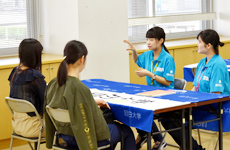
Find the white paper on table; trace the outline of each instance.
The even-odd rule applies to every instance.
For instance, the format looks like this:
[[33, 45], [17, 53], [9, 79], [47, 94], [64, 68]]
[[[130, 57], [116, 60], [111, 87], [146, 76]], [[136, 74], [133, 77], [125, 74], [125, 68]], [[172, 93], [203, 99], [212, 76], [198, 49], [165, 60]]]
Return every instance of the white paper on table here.
[[187, 91], [186, 90], [174, 89], [170, 89], [170, 90], [175, 92], [186, 93]]
[[196, 68], [198, 64], [199, 63], [195, 63], [193, 64], [192, 64], [184, 66], [184, 68]]
[[155, 110], [167, 108], [184, 105], [186, 104], [190, 104], [190, 102], [181, 102], [170, 100], [155, 98], [143, 96], [135, 95], [130, 94], [113, 92], [105, 91], [94, 89], [90, 89], [94, 99], [102, 99], [110, 103], [127, 106], [134, 107], [151, 110]]

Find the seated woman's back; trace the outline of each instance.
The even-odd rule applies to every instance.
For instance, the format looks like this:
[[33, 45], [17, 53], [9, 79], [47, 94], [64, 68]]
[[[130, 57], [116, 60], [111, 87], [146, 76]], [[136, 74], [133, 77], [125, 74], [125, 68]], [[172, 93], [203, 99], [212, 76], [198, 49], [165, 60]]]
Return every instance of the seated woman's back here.
[[[39, 114], [43, 112], [44, 96], [45, 91], [46, 87], [46, 83], [44, 79], [44, 76], [37, 70], [33, 69], [21, 70], [20, 68], [16, 67], [12, 70], [12, 71], [10, 75], [8, 80], [9, 80], [11, 84], [10, 89], [10, 97], [15, 98], [27, 100], [33, 104], [37, 110]], [[35, 116], [35, 113], [28, 113], [29, 116]]]
[[[33, 104], [38, 112], [42, 117], [44, 100], [44, 95], [46, 87], [46, 83], [43, 76], [40, 71], [41, 69], [41, 55], [43, 47], [37, 40], [33, 39], [25, 39], [20, 43], [19, 48], [19, 54], [20, 62], [18, 66], [13, 69], [9, 77], [10, 85], [10, 97], [15, 98], [27, 100]], [[12, 125], [15, 133], [27, 137], [38, 137], [42, 125], [34, 113], [16, 113], [15, 111], [12, 121]], [[42, 136], [46, 136], [44, 131]]]
[[[109, 137], [109, 132], [107, 128], [107, 125], [104, 119], [100, 110], [94, 100], [90, 91], [78, 78], [74, 77], [68, 76], [65, 84], [60, 87], [57, 82], [57, 78], [54, 78], [49, 84], [47, 88], [45, 100], [45, 106], [48, 105], [53, 108], [60, 108], [69, 110], [71, 124], [67, 123], [64, 124], [59, 122], [56, 123], [58, 127], [58, 132], [64, 134], [75, 136], [77, 140], [80, 144], [81, 139], [85, 143], [84, 141], [87, 136], [85, 132], [85, 126], [89, 127], [90, 132], [90, 136], [94, 139], [96, 138], [98, 141], [110, 138]], [[55, 135], [53, 133], [48, 133], [51, 130], [47, 130], [47, 134]], [[47, 128], [50, 128], [46, 119]], [[88, 121], [85, 124], [84, 121]], [[83, 117], [85, 113], [85, 118]]]
[[[87, 54], [87, 50], [85, 46], [80, 42], [76, 41], [70, 41], [66, 46], [64, 53], [65, 57], [59, 68], [57, 78], [54, 78], [48, 85], [45, 96], [45, 101], [44, 106], [48, 105], [53, 108], [60, 108], [69, 110], [69, 112], [71, 123], [63, 123], [57, 122], [57, 126], [58, 134], [64, 135], [71, 136], [75, 137], [79, 149], [97, 149], [97, 141], [106, 140], [110, 138], [110, 133], [104, 118], [93, 97], [88, 87], [87, 87], [78, 79], [78, 75], [85, 66], [85, 58]], [[55, 128], [46, 112], [44, 112], [45, 116], [46, 125], [47, 149], [52, 147], [54, 133], [56, 129]]]

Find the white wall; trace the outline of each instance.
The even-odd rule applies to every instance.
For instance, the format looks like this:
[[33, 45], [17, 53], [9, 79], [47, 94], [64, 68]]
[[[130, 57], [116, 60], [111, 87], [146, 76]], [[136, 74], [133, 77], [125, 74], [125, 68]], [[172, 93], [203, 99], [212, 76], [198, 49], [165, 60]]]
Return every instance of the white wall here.
[[43, 0], [42, 3], [43, 1], [42, 7], [44, 8], [43, 11], [44, 12], [42, 16], [44, 20], [42, 23], [42, 32], [43, 36], [42, 43], [44, 47], [44, 52], [47, 53], [58, 54], [63, 55], [63, 50], [66, 43], [71, 40], [75, 39], [75, 40], [79, 39], [78, 34], [79, 27], [78, 26], [78, 1], [76, 0]]
[[127, 9], [127, 4], [126, 0], [99, 0], [95, 1], [89, 0], [79, 0], [79, 39], [86, 44], [89, 52], [86, 69], [81, 75], [81, 78], [87, 79], [94, 78], [100, 78], [112, 80], [116, 81], [120, 81], [129, 82], [129, 62], [128, 53], [125, 49], [128, 47], [123, 42], [123, 40], [128, 38], [128, 32]]
[[123, 43], [123, 39], [128, 39], [127, 3], [127, 0], [99, 0], [95, 1], [89, 0], [66, 0], [68, 1], [60, 0], [43, 0], [46, 5], [45, 10], [45, 20], [44, 41], [45, 53], [63, 54], [64, 45], [69, 41], [74, 39], [82, 41], [88, 49], [87, 64], [85, 69], [81, 74], [81, 79], [87, 79], [98, 78], [116, 81], [129, 82], [129, 56], [127, 50], [126, 52], [127, 45]]
[[213, 6], [214, 10], [217, 14], [217, 18], [214, 22], [214, 29], [221, 35], [226, 36], [230, 36], [230, 10], [229, 8], [230, 4], [230, 0], [214, 0], [214, 4]]

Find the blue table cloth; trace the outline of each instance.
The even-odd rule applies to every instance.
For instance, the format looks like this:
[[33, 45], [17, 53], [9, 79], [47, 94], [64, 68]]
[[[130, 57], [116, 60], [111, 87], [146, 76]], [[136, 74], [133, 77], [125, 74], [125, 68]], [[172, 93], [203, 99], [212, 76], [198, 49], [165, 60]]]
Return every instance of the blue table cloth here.
[[[194, 69], [192, 68], [196, 69], [197, 64], [190, 64], [192, 65], [188, 65], [184, 66], [183, 70], [184, 68], [184, 79], [188, 82], [193, 82], [194, 78], [194, 75], [192, 70]], [[229, 75], [230, 78], [230, 59], [225, 59], [226, 64], [228, 69]]]
[[[154, 111], [151, 110], [139, 109], [132, 107], [126, 107], [119, 105], [110, 104], [111, 108], [118, 120], [122, 121], [125, 124], [129, 126], [135, 127], [142, 130], [149, 132], [151, 132], [152, 118], [153, 120]], [[164, 90], [168, 90], [168, 88], [157, 87], [142, 85], [134, 84], [119, 82], [110, 81], [102, 79], [91, 79], [89, 80], [82, 80], [83, 83], [91, 89], [94, 88], [101, 90], [114, 92], [132, 94], [136, 94], [142, 92], [150, 91], [159, 89]], [[200, 92], [175, 90], [176, 94], [161, 96], [157, 98], [164, 99], [166, 99], [183, 102], [189, 102], [194, 103], [199, 102], [216, 99], [225, 97], [229, 97], [229, 95], [223, 95], [208, 93], [202, 93]], [[225, 132], [229, 132], [230, 130], [230, 126], [228, 125], [228, 121], [230, 118], [230, 107], [226, 107], [226, 106], [230, 106], [230, 102], [228, 101], [229, 102], [225, 102], [224, 106], [223, 123], [223, 131]], [[215, 122], [207, 123], [196, 126], [196, 127], [209, 130], [218, 131], [218, 123], [216, 120]], [[193, 120], [198, 121], [202, 121], [206, 119], [210, 119], [214, 117], [216, 117], [209, 113], [205, 114], [199, 115], [198, 119], [195, 115]], [[142, 120], [138, 120], [137, 117], [132, 117], [139, 113], [143, 116]]]

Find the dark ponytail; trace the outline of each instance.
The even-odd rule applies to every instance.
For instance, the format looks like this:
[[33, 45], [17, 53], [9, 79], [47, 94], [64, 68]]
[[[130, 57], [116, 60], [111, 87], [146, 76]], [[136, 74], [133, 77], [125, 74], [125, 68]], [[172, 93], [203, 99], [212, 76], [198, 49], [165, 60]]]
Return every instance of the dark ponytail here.
[[57, 79], [59, 86], [61, 86], [66, 83], [67, 77], [67, 64], [65, 58], [61, 63], [58, 69], [57, 78]]
[[164, 46], [165, 38], [165, 33], [163, 29], [163, 28], [157, 26], [155, 27], [154, 27], [148, 30], [146, 34], [146, 38], [155, 38], [159, 40], [162, 38], [163, 38], [164, 42], [163, 40], [162, 46], [164, 47], [165, 51], [169, 53], [169, 52], [165, 45]]
[[69, 42], [68, 42], [65, 47], [64, 52], [64, 59], [61, 63], [59, 67], [57, 75], [57, 79], [59, 86], [61, 86], [65, 84], [67, 80], [67, 76], [68, 74], [67, 69], [67, 65], [69, 64], [73, 64], [79, 59], [83, 56], [85, 56], [85, 59], [88, 53], [86, 46], [82, 43], [82, 42], [74, 40]]
[[169, 52], [164, 43], [163, 41], [162, 46], [164, 47], [165, 51], [169, 53]]
[[213, 47], [216, 55], [219, 55], [219, 46], [222, 46], [220, 47], [224, 46], [224, 43], [220, 42], [220, 39], [218, 34], [215, 30], [209, 29], [202, 31], [197, 35], [197, 39], [199, 39], [199, 36], [205, 44], [209, 44], [210, 43]]
[[224, 43], [220, 42], [219, 43], [220, 47], [224, 46]]

